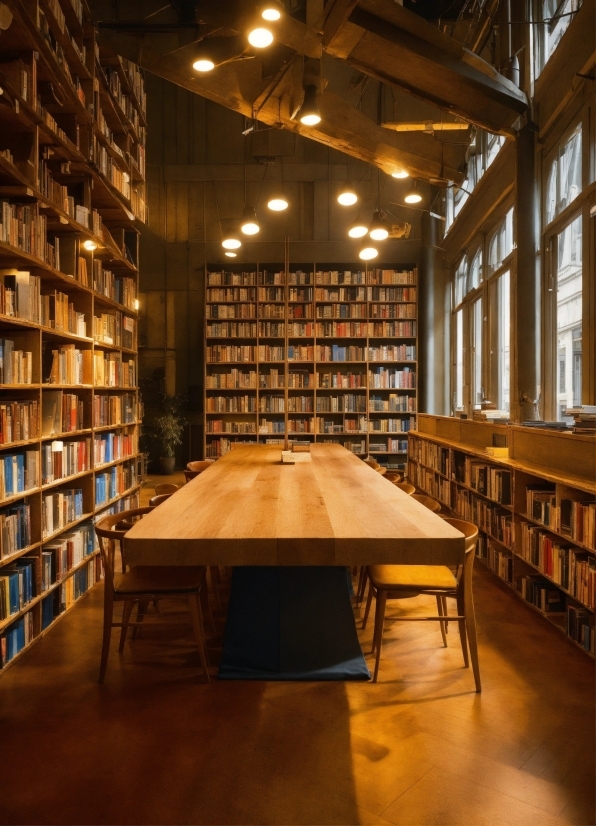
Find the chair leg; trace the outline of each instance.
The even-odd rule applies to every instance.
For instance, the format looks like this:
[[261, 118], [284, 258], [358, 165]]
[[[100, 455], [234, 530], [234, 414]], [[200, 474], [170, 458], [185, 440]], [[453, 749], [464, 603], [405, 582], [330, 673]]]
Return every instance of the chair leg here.
[[[443, 606], [443, 616], [448, 617], [448, 608], [447, 597], [444, 595], [442, 595], [441, 598]], [[445, 622], [445, 633], [448, 634], [449, 632], [449, 623], [448, 619]]]
[[369, 590], [365, 612], [363, 619], [362, 627], [363, 631], [366, 627], [374, 594], [374, 589], [371, 582], [369, 585]]
[[213, 616], [210, 606], [206, 580], [202, 586], [199, 593], [203, 612], [209, 620], [214, 636], [218, 635], [217, 634]]
[[366, 589], [367, 576], [366, 571], [366, 566], [361, 566], [359, 573], [358, 586], [357, 585], [356, 601], [359, 606], [363, 600]]
[[124, 604], [122, 620], [122, 625], [120, 637], [119, 649], [119, 653], [123, 652], [131, 614], [134, 606], [134, 600], [127, 600]]
[[[147, 610], [149, 603], [147, 600], [139, 601], [137, 610], [137, 614], [136, 621], [139, 623], [143, 622], [145, 614]], [[138, 633], [140, 629], [138, 625], [133, 628], [132, 640], [136, 639]]]
[[104, 680], [108, 659], [110, 645], [113, 616], [113, 599], [106, 593], [104, 600], [104, 620], [103, 629], [102, 648], [100, 666], [99, 683], [102, 684]]
[[471, 577], [465, 577], [464, 588], [464, 593], [465, 623], [467, 632], [470, 655], [476, 688], [476, 692], [481, 692], [481, 684], [478, 655], [477, 638], [477, 634], [473, 598]]
[[209, 669], [205, 646], [205, 642], [202, 618], [201, 614], [199, 594], [191, 594], [188, 599], [189, 608], [191, 615], [193, 627], [199, 651], [199, 655], [207, 683], [210, 682]]
[[221, 578], [220, 571], [218, 566], [210, 566], [209, 570], [210, 574], [211, 582], [212, 589], [215, 595], [218, 609], [221, 613], [223, 611], [219, 588], [219, 586], [221, 583]]
[[[445, 616], [444, 604], [442, 595], [438, 594], [436, 596], [437, 607], [439, 616]], [[446, 623], [442, 619], [440, 622], [440, 628], [444, 647], [447, 647], [446, 628], [445, 630]]]
[[377, 591], [375, 619], [375, 625], [374, 642], [376, 649], [376, 655], [373, 682], [377, 682], [382, 644], [383, 628], [387, 597], [387, 591]]
[[[466, 628], [466, 620], [463, 619], [458, 621], [460, 639], [465, 667], [469, 668], [468, 644]], [[458, 595], [457, 600], [457, 611], [460, 616], [465, 616], [465, 607], [463, 597], [462, 595]]]

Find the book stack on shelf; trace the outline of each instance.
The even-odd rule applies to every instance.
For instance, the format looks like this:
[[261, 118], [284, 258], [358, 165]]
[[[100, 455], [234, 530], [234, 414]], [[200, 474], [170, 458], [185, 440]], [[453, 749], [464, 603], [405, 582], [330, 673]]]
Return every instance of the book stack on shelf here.
[[[476, 552], [478, 557], [526, 602], [589, 654], [596, 655], [594, 614], [596, 610], [596, 478], [594, 437], [549, 429], [506, 426], [431, 416], [419, 415], [418, 430], [409, 434], [408, 477], [415, 485], [447, 506], [457, 515], [476, 524], [480, 531]], [[491, 449], [490, 444], [508, 441], [507, 449]], [[546, 465], [538, 465], [536, 457], [542, 457]]]
[[291, 444], [297, 440], [339, 443], [360, 456], [374, 455], [379, 463], [391, 468], [406, 468], [407, 432], [416, 426], [417, 289], [415, 268], [356, 269], [351, 266], [244, 264], [224, 270], [209, 265], [206, 278], [205, 347], [205, 457], [221, 456], [239, 442]]
[[102, 576], [92, 523], [102, 514], [135, 506], [138, 501], [137, 465], [138, 459], [136, 351], [139, 233], [135, 221], [145, 219], [145, 98], [141, 73], [134, 64], [101, 50], [85, 4], [68, 0], [11, 1], [12, 22], [0, 40], [0, 298], [0, 666], [10, 663]]

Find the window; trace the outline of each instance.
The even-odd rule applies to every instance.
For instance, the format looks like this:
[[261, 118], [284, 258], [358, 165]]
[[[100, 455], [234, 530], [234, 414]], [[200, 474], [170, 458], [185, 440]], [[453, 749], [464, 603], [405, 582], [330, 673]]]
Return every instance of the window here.
[[494, 272], [500, 268], [504, 261], [514, 248], [513, 237], [513, 208], [511, 208], [501, 222], [491, 237], [488, 250], [488, 270], [489, 274]]
[[540, 0], [540, 19], [544, 22], [542, 26], [537, 26], [536, 76], [540, 74], [546, 63], [553, 54], [563, 35], [569, 26], [574, 14], [578, 11], [582, 4], [581, 0]]
[[581, 124], [574, 131], [565, 143], [559, 147], [549, 170], [546, 189], [546, 224], [550, 223], [577, 197], [582, 190], [582, 153], [581, 149], [582, 137]]
[[495, 403], [498, 409], [508, 413], [510, 409], [510, 272], [506, 271], [492, 281], [489, 288], [490, 304], [490, 324], [491, 398]]
[[483, 311], [482, 304], [482, 298], [478, 298], [472, 305], [471, 320], [471, 338], [472, 372], [472, 401], [473, 405], [480, 405], [483, 399], [482, 374], [482, 315]]
[[582, 219], [581, 214], [563, 229], [557, 236], [556, 307], [557, 350], [559, 355], [559, 373], [557, 411], [581, 403], [582, 378]]
[[464, 355], [463, 332], [463, 319], [464, 313], [462, 308], [456, 314], [455, 357], [455, 406], [457, 410], [463, 410], [464, 404], [463, 392], [464, 386]]

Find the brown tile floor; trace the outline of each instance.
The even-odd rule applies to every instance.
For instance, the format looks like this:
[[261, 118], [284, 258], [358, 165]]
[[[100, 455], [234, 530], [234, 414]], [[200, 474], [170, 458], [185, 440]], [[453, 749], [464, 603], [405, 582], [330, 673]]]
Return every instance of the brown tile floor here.
[[[454, 628], [445, 650], [435, 624], [388, 622], [379, 684], [202, 682], [191, 637], [154, 632], [128, 645], [121, 657], [112, 649], [105, 686], [97, 685], [102, 607], [100, 586], [0, 678], [0, 823], [137, 824], [467, 824], [474, 826], [594, 824], [594, 665], [478, 566], [475, 582], [484, 693], [474, 694], [472, 673], [464, 668]], [[364, 651], [370, 650], [370, 628], [362, 636]], [[217, 662], [217, 641], [210, 641], [210, 656]]]

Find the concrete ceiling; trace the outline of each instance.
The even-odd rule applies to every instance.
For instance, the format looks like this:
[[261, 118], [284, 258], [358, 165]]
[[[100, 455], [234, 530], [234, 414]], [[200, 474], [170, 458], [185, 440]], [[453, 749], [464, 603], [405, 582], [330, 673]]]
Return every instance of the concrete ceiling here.
[[[92, 4], [95, 17], [100, 23], [100, 45], [128, 58], [154, 74], [264, 124], [297, 133], [376, 166], [389, 174], [404, 167], [413, 177], [439, 184], [464, 181], [465, 139], [460, 131], [455, 138], [444, 133], [396, 132], [382, 127], [380, 113], [375, 121], [345, 94], [337, 94], [337, 84], [326, 84], [330, 63], [338, 64], [349, 79], [356, 72], [430, 103], [428, 120], [457, 117], [495, 133], [513, 136], [515, 123], [527, 108], [523, 93], [478, 56], [393, 0], [330, 0], [318, 18], [305, 23], [286, 15], [275, 25], [276, 44], [259, 54], [244, 45], [245, 23], [241, 15], [241, 0], [203, 0], [196, 5], [195, 21], [182, 20], [181, 4], [163, 10], [160, 0], [140, 0], [136, 4], [98, 1]], [[200, 76], [190, 67], [197, 40], [207, 37], [210, 43], [223, 44], [236, 59], [218, 67], [211, 73]], [[305, 127], [296, 118], [306, 82], [314, 82], [320, 87], [319, 104], [322, 120], [316, 127]]]

